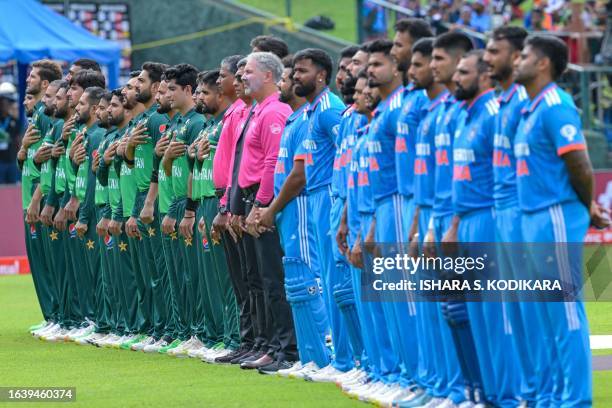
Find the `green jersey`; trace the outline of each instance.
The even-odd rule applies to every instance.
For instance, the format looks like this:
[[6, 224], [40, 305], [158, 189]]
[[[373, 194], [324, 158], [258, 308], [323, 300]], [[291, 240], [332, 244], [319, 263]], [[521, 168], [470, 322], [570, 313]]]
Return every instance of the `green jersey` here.
[[[55, 169], [55, 162], [53, 158], [51, 158], [43, 163], [40, 170], [40, 187], [43, 195], [47, 195], [51, 191]], [[58, 139], [61, 138], [62, 129], [64, 121], [63, 119], [54, 119], [43, 140], [43, 144], [55, 144]]]
[[90, 179], [93, 181], [94, 176], [91, 167], [94, 152], [96, 152], [103, 136], [105, 133], [105, 129], [99, 127], [97, 123], [96, 123], [86, 131], [83, 142], [83, 145], [86, 151], [86, 157], [84, 162], [80, 164], [76, 173], [75, 190], [75, 194], [81, 203], [86, 197], [88, 183]]
[[[107, 186], [109, 199], [109, 203], [111, 207], [113, 219], [119, 219], [123, 218], [122, 198], [119, 181], [119, 177], [121, 165], [121, 162], [117, 156], [115, 157], [108, 166], [108, 182]], [[112, 139], [110, 140], [109, 144], [121, 139], [127, 127], [125, 127], [115, 131], [112, 135]]]
[[[177, 125], [177, 130], [176, 141], [182, 142], [187, 146], [191, 145], [195, 140], [202, 129], [205, 122], [204, 116], [191, 109], [186, 115], [181, 117]], [[190, 172], [188, 155], [186, 151], [183, 155], [175, 159], [172, 164], [172, 185], [175, 199], [181, 199], [187, 197], [188, 183], [188, 177]]]
[[[96, 206], [100, 206], [105, 204], [109, 204], [108, 190], [106, 185], [103, 185], [97, 176], [96, 180], [95, 195], [95, 202]], [[100, 156], [100, 162], [102, 162], [102, 158], [107, 147], [112, 143], [112, 139], [114, 139], [115, 128], [111, 128], [106, 131], [99, 145], [97, 150], [94, 152], [93, 157]]]
[[[158, 167], [158, 192], [159, 202], [158, 200], [159, 212], [162, 214], [167, 214], [171, 203], [174, 199], [174, 196], [171, 179], [166, 175], [162, 165], [161, 158], [156, 158], [159, 162]], [[178, 122], [180, 118], [180, 114], [177, 113], [168, 123], [167, 127], [164, 133], [166, 135], [172, 140], [176, 135]]]
[[151, 177], [153, 169], [154, 155], [154, 149], [157, 142], [165, 131], [169, 117], [165, 114], [159, 114], [157, 111], [158, 104], [155, 104], [141, 115], [141, 120], [146, 120], [146, 133], [148, 136], [147, 143], [136, 146], [134, 154], [134, 175], [138, 191], [143, 192], [149, 189]]
[[68, 191], [71, 195], [75, 195], [76, 171], [76, 166], [72, 162], [70, 158], [70, 152], [73, 142], [78, 134], [79, 133], [84, 130], [85, 131], [87, 130], [84, 125], [80, 125], [75, 123], [67, 142], [65, 154], [64, 167], [65, 177], [66, 183], [66, 187]]
[[214, 157], [222, 128], [222, 124], [223, 112], [221, 114], [209, 121], [201, 132], [199, 138], [208, 138], [210, 145], [210, 155], [201, 162], [197, 161], [194, 164], [192, 183], [192, 199], [197, 200], [203, 198], [215, 196], [215, 188], [212, 177], [213, 163]]
[[40, 101], [35, 105], [32, 117], [32, 122], [34, 126], [40, 133], [40, 140], [28, 147], [27, 157], [22, 167], [22, 206], [24, 210], [30, 205], [34, 186], [39, 182], [40, 175], [40, 171], [35, 164], [33, 159], [38, 149], [42, 144], [45, 136], [51, 124], [51, 118], [44, 114], [44, 104]]

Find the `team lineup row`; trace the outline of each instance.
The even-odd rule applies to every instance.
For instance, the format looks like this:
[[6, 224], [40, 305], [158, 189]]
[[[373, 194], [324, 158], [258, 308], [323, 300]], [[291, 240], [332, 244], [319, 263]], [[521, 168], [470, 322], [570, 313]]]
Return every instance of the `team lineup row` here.
[[[335, 80], [340, 97], [329, 89], [334, 64], [326, 51], [308, 48], [290, 55], [286, 43], [273, 36], [254, 37], [249, 56], [226, 56], [218, 69], [200, 72], [190, 64], [144, 63], [122, 88], [108, 91], [96, 61], [76, 60], [64, 79], [58, 64], [46, 59], [33, 63], [24, 104], [31, 120], [19, 152], [28, 257], [44, 322], [30, 329], [34, 336], [50, 341], [66, 341], [201, 359], [209, 363], [234, 364], [263, 373], [335, 383], [348, 395], [383, 406], [436, 407], [592, 406], [591, 362], [587, 320], [582, 302], [507, 302], [417, 301], [406, 291], [395, 292], [392, 301], [375, 302], [362, 299], [365, 250], [392, 258], [405, 249], [435, 255], [445, 242], [582, 242], [589, 224], [607, 226], [606, 213], [592, 199], [592, 173], [578, 112], [571, 97], [554, 82], [566, 69], [568, 49], [560, 40], [508, 26], [494, 30], [484, 50], [475, 50], [469, 37], [457, 31], [434, 36], [425, 20], [405, 19], [397, 22], [394, 41], [380, 40], [342, 50]], [[531, 262], [554, 255], [553, 275], [568, 282], [581, 274], [581, 262], [557, 247], [555, 254], [532, 253]], [[499, 256], [510, 276], [526, 267], [501, 249]]]

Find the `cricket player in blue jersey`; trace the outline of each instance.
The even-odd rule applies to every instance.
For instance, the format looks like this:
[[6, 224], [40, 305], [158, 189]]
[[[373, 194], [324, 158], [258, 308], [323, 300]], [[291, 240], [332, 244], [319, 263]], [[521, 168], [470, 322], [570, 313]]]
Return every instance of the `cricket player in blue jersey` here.
[[395, 33], [391, 55], [397, 63], [398, 69], [404, 77], [405, 88], [401, 114], [397, 123], [395, 146], [395, 162], [397, 177], [397, 185], [398, 191], [401, 196], [403, 229], [406, 235], [411, 223], [414, 213], [413, 190], [415, 149], [416, 131], [419, 123], [425, 114], [428, 103], [426, 92], [422, 89], [417, 89], [408, 75], [412, 55], [411, 48], [419, 39], [433, 36], [430, 26], [425, 20], [416, 18], [406, 18], [398, 21], [395, 25]]
[[[460, 61], [453, 77], [456, 85], [455, 97], [463, 103], [465, 112], [455, 129], [453, 149], [453, 173], [452, 196], [455, 215], [449, 229], [445, 234], [442, 242], [481, 243], [495, 243], [493, 184], [493, 143], [499, 106], [488, 70], [488, 65], [484, 62], [482, 49], [468, 52]], [[470, 356], [472, 344], [464, 343], [469, 337], [469, 332], [463, 333], [458, 344], [467, 358], [463, 371], [469, 385], [473, 388], [475, 401], [480, 403], [486, 400], [499, 406], [514, 406], [518, 403], [513, 387], [502, 381], [504, 373], [515, 369], [512, 364], [513, 346], [511, 339], [503, 335], [508, 324], [500, 302], [468, 302], [452, 301], [448, 304], [450, 321], [455, 321], [454, 308], [467, 306], [468, 324], [476, 349], [476, 356]], [[466, 246], [465, 254], [469, 257], [473, 249]], [[463, 312], [456, 320], [464, 322]], [[498, 353], [493, 353], [500, 347], [507, 347]], [[501, 344], [505, 338], [507, 344]], [[481, 396], [482, 389], [486, 395]]]
[[[522, 27], [504, 26], [493, 31], [487, 45], [483, 60], [488, 64], [491, 78], [496, 81], [503, 90], [498, 99], [500, 106], [495, 128], [493, 164], [496, 235], [496, 241], [500, 243], [497, 260], [502, 272], [501, 278], [518, 279], [527, 277], [521, 274], [524, 270], [517, 252], [511, 252], [522, 241], [521, 226], [521, 214], [518, 204], [518, 196], [516, 186], [516, 162], [513, 149], [516, 131], [523, 107], [528, 103], [527, 93], [523, 87], [515, 83], [513, 77], [513, 62], [520, 55], [527, 32]], [[538, 308], [542, 306], [534, 302], [520, 302], [512, 301], [503, 303], [504, 315], [510, 324], [504, 325], [504, 336], [499, 343], [501, 347], [494, 349], [493, 353], [506, 353], [514, 347], [513, 355], [517, 357], [516, 369], [502, 373], [500, 388], [510, 390], [506, 387], [514, 387], [514, 395], [532, 406], [536, 400], [536, 391], [544, 389], [546, 384], [552, 384], [550, 376], [536, 375], [533, 360], [538, 358], [545, 362], [547, 353], [541, 326], [537, 322]], [[507, 344], [510, 338], [513, 344]]]
[[[416, 133], [414, 172], [414, 192], [415, 212], [409, 234], [413, 255], [422, 244], [428, 228], [431, 216], [434, 196], [435, 156], [434, 158], [436, 129], [438, 117], [443, 111], [444, 106], [443, 102], [450, 94], [443, 84], [435, 81], [430, 66], [433, 48], [433, 39], [427, 38], [419, 41], [413, 46], [412, 61], [409, 71], [409, 76], [416, 88], [425, 90], [429, 101], [426, 107], [426, 115], [421, 121]], [[419, 322], [418, 330], [419, 338], [419, 360], [417, 378], [419, 384], [427, 393], [435, 398], [445, 400], [438, 406], [449, 407], [462, 403], [466, 398], [460, 390], [450, 388], [447, 360], [451, 359], [454, 366], [458, 365], [452, 341], [444, 345], [444, 340], [450, 340], [451, 336], [446, 322], [443, 317], [439, 302], [434, 302], [425, 298], [417, 303]], [[416, 273], [423, 274], [430, 272], [422, 278], [435, 278], [431, 272], [423, 270]], [[453, 350], [448, 357], [438, 351], [446, 348]]]
[[[519, 59], [515, 61], [515, 81], [525, 87], [530, 100], [529, 104], [523, 109], [515, 140], [516, 169], [519, 204], [522, 212], [522, 232], [525, 243], [554, 243], [547, 249], [534, 249], [533, 261], [550, 258], [554, 263], [551, 269], [548, 265], [546, 272], [563, 281], [581, 285], [582, 269], [581, 250], [568, 252], [568, 243], [583, 243], [589, 223], [597, 227], [609, 226], [607, 215], [592, 199], [593, 177], [579, 114], [570, 95], [562, 90], [555, 82], [565, 70], [568, 62], [568, 48], [562, 41], [551, 36], [535, 35], [527, 39]], [[574, 301], [544, 303], [544, 311], [540, 323], [554, 341], [548, 346], [555, 359], [552, 367], [535, 367], [537, 375], [552, 375], [554, 384], [551, 406], [570, 407], [592, 407], [592, 373], [588, 323], [583, 302], [579, 298]]]
[[[381, 101], [374, 113], [368, 134], [370, 138], [368, 146], [370, 164], [369, 169], [370, 183], [376, 212], [370, 229], [365, 240], [368, 244], [376, 242], [385, 245], [383, 256], [395, 256], [397, 244], [408, 242], [403, 229], [401, 197], [398, 192], [395, 162], [395, 142], [397, 125], [401, 112], [404, 90], [401, 76], [397, 68], [397, 64], [390, 54], [392, 43], [387, 40], [376, 40], [369, 44], [370, 57], [368, 63], [369, 86], [379, 90]], [[395, 294], [385, 293], [383, 300], [383, 307], [394, 351], [400, 358], [402, 372], [399, 383], [405, 387], [413, 386], [418, 353], [416, 334], [416, 308], [414, 302], [402, 292]], [[383, 280], [390, 279], [389, 274], [397, 274], [402, 272], [395, 270], [381, 276]]]
[[280, 93], [280, 101], [289, 104], [293, 110], [293, 114], [288, 118], [281, 138], [274, 178], [275, 197], [269, 206], [263, 210], [259, 222], [260, 228], [272, 228], [276, 221], [284, 251], [285, 289], [288, 301], [292, 308], [293, 316], [296, 332], [300, 361], [289, 368], [278, 370], [279, 375], [300, 378], [312, 374], [330, 363], [330, 355], [324, 339], [329, 332], [329, 326], [325, 304], [319, 288], [320, 269], [314, 232], [314, 221], [309, 218], [307, 198], [305, 193], [306, 179], [303, 160], [296, 158], [296, 152], [306, 134], [305, 130], [308, 124], [306, 110], [308, 106], [305, 99], [295, 95], [292, 74], [292, 59], [286, 57], [283, 61], [285, 67], [279, 83]]
[[[306, 135], [296, 153], [297, 158], [304, 160], [309, 213], [311, 219], [316, 220], [315, 237], [320, 258], [323, 293], [326, 303], [334, 348], [335, 357], [331, 364], [309, 377], [314, 381], [322, 381], [333, 382], [338, 375], [352, 369], [354, 365], [354, 358], [348, 335], [347, 326], [340, 312], [340, 305], [335, 301], [334, 292], [336, 285], [347, 280], [349, 273], [346, 263], [336, 262], [331, 248], [337, 245], [332, 241], [330, 219], [338, 218], [335, 231], [339, 220], [343, 203], [333, 204], [334, 200], [331, 196], [331, 183], [333, 163], [341, 116], [345, 106], [339, 98], [329, 90], [327, 86], [331, 78], [332, 62], [328, 54], [319, 49], [305, 49], [294, 55], [294, 74], [295, 94], [306, 99], [310, 103], [307, 110], [308, 124]], [[354, 308], [354, 300], [348, 299], [343, 307]]]
[[[460, 118], [464, 113], [452, 93], [455, 89], [455, 84], [452, 79], [460, 58], [473, 47], [469, 37], [459, 32], [449, 32], [439, 36], [434, 40], [430, 65], [434, 81], [443, 85], [449, 92], [441, 101], [440, 111], [436, 119], [434, 143], [434, 193], [429, 222], [426, 235], [422, 238], [425, 251], [431, 253], [436, 251], [434, 243], [441, 243], [444, 234], [451, 224], [454, 212], [452, 202], [452, 146], [455, 127]], [[445, 324], [440, 324], [440, 337], [443, 347], [446, 372], [448, 396], [454, 400], [465, 394], [466, 384], [461, 367], [468, 360], [455, 340], [463, 333], [467, 333], [466, 339], [471, 339], [467, 325], [449, 324], [446, 302], [440, 302], [439, 307]], [[428, 402], [434, 397], [428, 393], [423, 393], [420, 398], [403, 406], [417, 406]], [[472, 361], [476, 355], [471, 355]]]

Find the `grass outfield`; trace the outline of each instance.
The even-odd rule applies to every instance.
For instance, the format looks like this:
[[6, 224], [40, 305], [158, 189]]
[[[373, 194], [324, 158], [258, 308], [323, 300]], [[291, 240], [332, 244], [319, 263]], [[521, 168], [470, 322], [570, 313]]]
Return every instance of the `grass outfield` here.
[[[160, 355], [147, 355], [141, 352], [124, 351], [66, 344], [51, 344], [35, 339], [27, 333], [27, 327], [41, 320], [40, 314], [30, 275], [24, 276], [0, 276], [0, 386], [72, 386], [77, 388], [77, 406], [148, 406], [263, 407], [289, 406], [294, 407], [345, 407], [366, 405], [344, 397], [334, 385], [307, 383], [302, 381], [270, 377], [232, 367], [208, 365], [194, 360], [182, 360]], [[612, 406], [612, 371], [595, 372], [595, 407]], [[599, 330], [611, 329], [606, 319], [611, 310], [607, 304], [591, 304], [588, 308], [594, 326]], [[605, 331], [599, 333], [612, 333], [612, 329]], [[47, 402], [44, 406], [55, 405]]]

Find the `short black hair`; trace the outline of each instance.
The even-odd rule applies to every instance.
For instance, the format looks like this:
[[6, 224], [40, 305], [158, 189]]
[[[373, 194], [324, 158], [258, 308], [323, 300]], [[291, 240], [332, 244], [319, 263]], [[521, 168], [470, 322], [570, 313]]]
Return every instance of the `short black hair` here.
[[113, 96], [114, 97], [117, 97], [121, 102], [123, 104], [125, 100], [123, 93], [123, 87], [119, 87], [111, 91], [111, 100]]
[[287, 43], [281, 39], [277, 37], [269, 35], [261, 35], [253, 38], [250, 43], [251, 48], [256, 48], [260, 51], [265, 52], [270, 52], [276, 55], [281, 59], [289, 54], [289, 49]]
[[394, 27], [396, 32], [408, 33], [414, 42], [415, 42], [422, 38], [434, 36], [430, 26], [428, 22], [423, 19], [419, 18], [404, 18], [397, 21]]
[[359, 47], [359, 50], [357, 51], [363, 51], [361, 52], [369, 53], [369, 47], [371, 42], [365, 42], [357, 47]]
[[329, 84], [331, 78], [333, 66], [332, 60], [329, 54], [322, 49], [312, 48], [309, 48], [298, 51], [294, 56], [293, 59], [293, 64], [301, 60], [310, 59], [314, 65], [326, 71], [326, 84]]
[[93, 71], [101, 72], [101, 68], [98, 62], [92, 59], [85, 58], [81, 58], [72, 62], [72, 65], [78, 66], [84, 69], [95, 70]]
[[90, 87], [86, 89], [85, 88], [84, 94], [87, 94], [87, 99], [89, 104], [92, 105], [97, 105], [102, 97], [105, 93], [105, 89], [100, 87], [94, 86], [95, 87]]
[[238, 68], [238, 62], [245, 56], [241, 55], [230, 55], [232, 56], [225, 57], [221, 62], [221, 67], [225, 66], [228, 71], [235, 75], [236, 72]]
[[182, 63], [168, 68], [165, 72], [165, 77], [167, 81], [175, 80], [176, 84], [181, 85], [179, 86], [183, 87], [190, 85], [194, 93], [197, 84], [197, 80], [198, 70], [191, 64]]
[[447, 52], [453, 54], [462, 55], [474, 48], [472, 41], [466, 34], [459, 32], [454, 31], [450, 31], [437, 36], [433, 44], [433, 48], [439, 48], [443, 49]]
[[130, 80], [131, 79], [139, 76], [141, 72], [141, 70], [134, 70], [129, 73]]
[[291, 54], [289, 54], [286, 56], [281, 60], [283, 64], [284, 68], [288, 68], [292, 69], [293, 67], [293, 57], [295, 57]]
[[42, 59], [44, 60], [39, 60], [32, 63], [32, 68], [38, 68], [38, 74], [42, 80], [46, 80], [49, 82], [62, 78], [62, 72], [61, 68], [59, 64], [51, 60], [47, 59]]
[[142, 71], [146, 71], [152, 83], [159, 82], [161, 81], [162, 76], [164, 72], [168, 67], [168, 65], [162, 63], [149, 61], [142, 64]]
[[340, 51], [340, 59], [347, 58], [352, 58], [360, 49], [360, 47], [356, 45], [351, 45], [344, 48]]
[[434, 37], [425, 37], [427, 38], [422, 38], [415, 43], [412, 48], [412, 53], [419, 53], [426, 57], [431, 57], [433, 49]]
[[211, 87], [216, 86], [216, 83], [219, 76], [219, 71], [220, 70], [217, 69], [213, 70], [201, 72], [200, 72], [197, 77], [197, 81], [198, 85], [206, 85], [207, 87]]
[[105, 90], [103, 91], [105, 92], [101, 95], [100, 100], [105, 100], [106, 102], [110, 102], [111, 99], [113, 94], [112, 93], [111, 91]]
[[245, 57], [238, 61], [237, 66], [237, 70], [245, 66], [246, 66], [247, 62], [247, 57]]
[[83, 69], [76, 73], [70, 80], [70, 85], [75, 84], [84, 89], [95, 86], [105, 88], [106, 82], [104, 75], [98, 71], [87, 69]]
[[367, 70], [365, 69], [363, 69], [359, 71], [357, 75], [357, 79], [363, 78], [367, 80], [368, 78]]
[[390, 55], [390, 52], [393, 46], [393, 44], [390, 40], [386, 39], [378, 39], [370, 42], [368, 46], [368, 51], [370, 54], [375, 53], [382, 53], [386, 55]]
[[550, 60], [552, 67], [552, 71], [551, 73], [553, 80], [557, 80], [566, 70], [568, 62], [568, 47], [563, 41], [556, 37], [551, 35], [545, 35], [537, 34], [528, 37], [525, 42], [525, 46], [529, 46], [541, 57], [545, 57]]
[[58, 79], [49, 83], [49, 86], [52, 86], [57, 88], [58, 90], [62, 88], [68, 88], [69, 85], [67, 80], [62, 79]]
[[491, 38], [496, 41], [506, 40], [510, 43], [514, 50], [522, 50], [525, 40], [528, 36], [528, 32], [522, 27], [506, 25], [497, 28], [491, 33]]
[[477, 50], [472, 50], [468, 52], [463, 55], [463, 58], [476, 57], [477, 61], [477, 69], [479, 74], [481, 74], [487, 71], [489, 66], [488, 65], [484, 60], [484, 50], [482, 49], [475, 49]]

